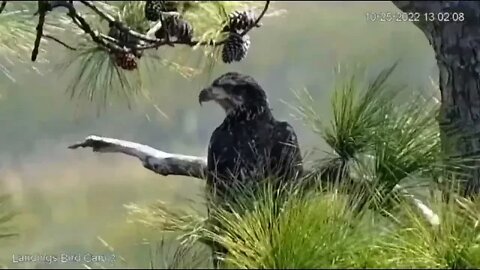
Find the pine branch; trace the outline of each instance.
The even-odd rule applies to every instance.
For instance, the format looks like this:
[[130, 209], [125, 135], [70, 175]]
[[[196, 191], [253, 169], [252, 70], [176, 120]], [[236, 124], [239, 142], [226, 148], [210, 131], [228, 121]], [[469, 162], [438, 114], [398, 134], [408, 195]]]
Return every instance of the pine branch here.
[[[78, 27], [91, 37], [92, 41], [108, 51], [116, 53], [130, 53], [134, 51], [140, 51], [160, 47], [165, 45], [174, 46], [175, 44], [186, 45], [192, 47], [199, 45], [204, 46], [219, 46], [225, 43], [227, 39], [218, 42], [210, 41], [203, 42], [190, 40], [181, 40], [171, 41], [168, 33], [163, 39], [155, 38], [140, 33], [131, 29], [110, 15], [102, 11], [90, 1], [78, 1], [90, 9], [101, 18], [107, 21], [110, 27], [113, 27], [125, 35], [134, 37], [144, 42], [144, 44], [130, 44], [127, 46], [118, 40], [93, 30], [84, 18], [78, 13], [76, 9], [70, 1], [54, 1], [50, 4], [45, 1], [39, 1], [39, 23], [37, 27], [37, 37], [32, 55], [32, 61], [35, 61], [40, 41], [43, 36], [43, 25], [47, 11], [52, 10], [58, 7], [64, 7], [68, 10], [67, 14]], [[240, 35], [246, 35], [249, 31], [255, 27], [260, 27], [260, 20], [262, 19], [269, 7], [270, 1], [266, 1], [264, 8], [254, 24], [243, 31]], [[73, 49], [57, 39], [52, 39], [69, 49]], [[163, 26], [163, 16], [160, 16], [160, 22]]]
[[105, 41], [101, 36], [101, 35], [94, 31], [92, 29], [85, 19], [78, 13], [72, 4], [68, 3], [62, 6], [67, 7], [68, 11], [67, 15], [72, 18], [73, 22], [86, 33], [89, 34], [93, 41], [98, 44], [102, 47], [114, 52], [130, 52], [130, 49], [124, 47], [120, 47], [115, 44], [110, 43]]
[[129, 28], [125, 26], [120, 22], [116, 20], [111, 16], [103, 12], [97, 8], [94, 4], [89, 1], [79, 1], [83, 4], [89, 8], [102, 18], [108, 21], [110, 27], [114, 27], [125, 34], [132, 36], [144, 41], [149, 42], [158, 42], [161, 40], [157, 39], [152, 39]]

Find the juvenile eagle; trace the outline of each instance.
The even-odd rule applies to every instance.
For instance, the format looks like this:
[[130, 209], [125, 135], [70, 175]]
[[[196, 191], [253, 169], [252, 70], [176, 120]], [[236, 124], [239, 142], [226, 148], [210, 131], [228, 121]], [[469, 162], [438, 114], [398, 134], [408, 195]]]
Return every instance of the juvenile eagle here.
[[[217, 127], [211, 136], [208, 150], [207, 163], [208, 174], [207, 179], [207, 189], [211, 194], [217, 204], [226, 201], [233, 196], [238, 196], [238, 187], [268, 179], [273, 179], [279, 182], [292, 181], [302, 174], [303, 169], [301, 154], [294, 129], [289, 123], [275, 119], [270, 109], [265, 92], [259, 84], [250, 76], [234, 72], [228, 72], [213, 81], [212, 85], [202, 90], [199, 95], [199, 102], [215, 101], [224, 109], [226, 116], [221, 125]], [[219, 247], [220, 252], [226, 252]], [[216, 267], [218, 262], [213, 261]]]

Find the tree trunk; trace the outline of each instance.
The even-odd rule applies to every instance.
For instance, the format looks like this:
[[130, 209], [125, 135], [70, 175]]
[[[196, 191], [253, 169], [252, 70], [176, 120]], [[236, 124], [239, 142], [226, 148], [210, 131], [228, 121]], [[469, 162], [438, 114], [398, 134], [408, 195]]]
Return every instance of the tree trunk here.
[[[480, 191], [480, 161], [473, 161], [480, 153], [480, 7], [480, 3], [476, 1], [392, 1], [401, 11], [412, 14], [411, 18], [418, 16], [419, 21], [413, 22], [426, 36], [434, 50], [439, 71], [439, 83], [441, 94], [441, 105], [438, 118], [441, 134], [443, 151], [448, 159], [470, 159], [468, 170], [465, 166], [462, 172], [465, 172], [463, 190], [465, 196], [477, 195]], [[449, 21], [442, 21], [448, 17]]]

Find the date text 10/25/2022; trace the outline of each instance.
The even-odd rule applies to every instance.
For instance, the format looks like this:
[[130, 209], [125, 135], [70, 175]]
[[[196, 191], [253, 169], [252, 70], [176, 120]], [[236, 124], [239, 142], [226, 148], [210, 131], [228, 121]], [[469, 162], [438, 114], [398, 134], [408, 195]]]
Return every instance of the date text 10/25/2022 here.
[[427, 12], [423, 13], [419, 12], [366, 12], [365, 15], [367, 22], [419, 22], [423, 21], [430, 22], [462, 22], [466, 19], [464, 13], [460, 12]]

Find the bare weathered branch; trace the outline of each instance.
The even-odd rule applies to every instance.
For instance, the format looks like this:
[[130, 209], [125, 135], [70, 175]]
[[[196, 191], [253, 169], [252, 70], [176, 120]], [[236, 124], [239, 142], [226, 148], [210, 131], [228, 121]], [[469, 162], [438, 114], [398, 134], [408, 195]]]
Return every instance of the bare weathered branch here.
[[[138, 158], [142, 163], [144, 167], [154, 172], [165, 176], [170, 175], [175, 175], [188, 176], [201, 179], [205, 179], [207, 172], [207, 162], [205, 157], [192, 156], [173, 153], [169, 153], [155, 149], [149, 146], [133, 142], [111, 138], [92, 135], [87, 137], [84, 141], [69, 146], [70, 150], [80, 148], [91, 147], [94, 152], [109, 153], [121, 153]], [[400, 191], [401, 194], [417, 208], [427, 221], [434, 226], [439, 224], [439, 217], [426, 205], [420, 200], [416, 198], [401, 186], [397, 185], [395, 189]], [[305, 172], [307, 175], [309, 172]]]
[[157, 173], [165, 176], [170, 175], [176, 175], [189, 176], [202, 179], [204, 178], [206, 170], [206, 159], [202, 157], [168, 153], [158, 150], [146, 145], [123, 140], [92, 135], [87, 137], [83, 142], [77, 143], [68, 147], [71, 149], [75, 149], [81, 147], [91, 147], [94, 152], [109, 153], [121, 153], [136, 157], [142, 161], [144, 167]]

